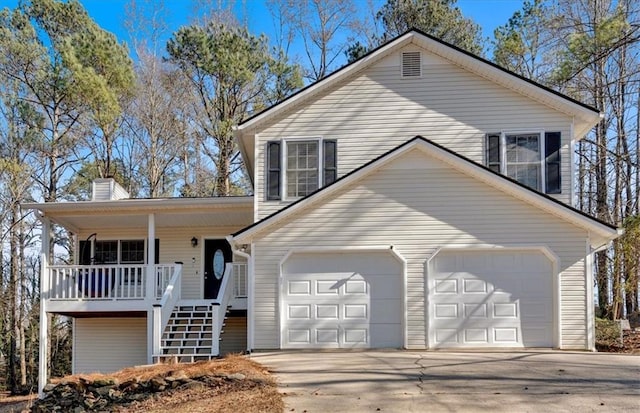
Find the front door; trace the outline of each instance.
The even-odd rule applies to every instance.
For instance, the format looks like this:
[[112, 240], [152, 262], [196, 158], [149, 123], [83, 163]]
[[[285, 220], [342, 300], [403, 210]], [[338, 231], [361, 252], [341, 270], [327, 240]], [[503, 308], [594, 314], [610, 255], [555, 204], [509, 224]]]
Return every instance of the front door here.
[[224, 239], [205, 239], [204, 268], [204, 299], [216, 299], [218, 295], [227, 263], [232, 262], [232, 251], [228, 242]]

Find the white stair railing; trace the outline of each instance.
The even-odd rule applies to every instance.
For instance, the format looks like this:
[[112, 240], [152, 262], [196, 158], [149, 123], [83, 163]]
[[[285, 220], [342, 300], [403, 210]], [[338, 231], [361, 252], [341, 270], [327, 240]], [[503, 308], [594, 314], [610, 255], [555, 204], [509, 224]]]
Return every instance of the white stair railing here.
[[218, 293], [218, 297], [214, 302], [212, 325], [212, 355], [219, 356], [219, 340], [222, 330], [227, 309], [234, 292], [232, 285], [233, 263], [227, 263], [221, 285]]
[[[153, 356], [161, 356], [161, 341], [163, 333], [174, 309], [181, 296], [181, 276], [182, 264], [177, 264], [173, 267], [173, 274], [169, 279], [159, 302], [153, 305]], [[156, 285], [163, 285], [166, 273], [164, 266], [156, 266], [157, 272], [157, 281]]]

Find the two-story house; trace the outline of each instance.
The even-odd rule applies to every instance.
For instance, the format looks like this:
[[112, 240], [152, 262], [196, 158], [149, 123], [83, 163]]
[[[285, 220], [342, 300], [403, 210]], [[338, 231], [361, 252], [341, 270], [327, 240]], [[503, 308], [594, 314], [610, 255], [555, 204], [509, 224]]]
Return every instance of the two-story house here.
[[[41, 360], [45, 360], [47, 312], [73, 317], [73, 373], [109, 370], [171, 358], [192, 361], [236, 350], [348, 348], [519, 348], [523, 347], [594, 350], [593, 253], [620, 235], [618, 229], [573, 208], [573, 147], [601, 118], [599, 111], [488, 62], [418, 31], [410, 31], [302, 91], [236, 126], [236, 138], [254, 187], [254, 196], [229, 198], [131, 199], [112, 179], [95, 182], [92, 201], [24, 205], [39, 212], [45, 235], [52, 221], [76, 234], [77, 266], [50, 265], [47, 258], [48, 238], [43, 238]], [[41, 364], [42, 384], [46, 379], [46, 364]]]

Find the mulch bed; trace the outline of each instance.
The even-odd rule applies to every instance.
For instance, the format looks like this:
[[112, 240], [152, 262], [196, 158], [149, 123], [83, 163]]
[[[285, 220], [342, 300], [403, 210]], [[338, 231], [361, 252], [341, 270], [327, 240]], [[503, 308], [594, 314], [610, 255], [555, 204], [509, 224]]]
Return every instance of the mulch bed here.
[[612, 352], [619, 353], [636, 354], [640, 355], [640, 331], [632, 330], [627, 330], [623, 332], [623, 345], [609, 345], [611, 346], [598, 345], [596, 346], [598, 351], [603, 352]]

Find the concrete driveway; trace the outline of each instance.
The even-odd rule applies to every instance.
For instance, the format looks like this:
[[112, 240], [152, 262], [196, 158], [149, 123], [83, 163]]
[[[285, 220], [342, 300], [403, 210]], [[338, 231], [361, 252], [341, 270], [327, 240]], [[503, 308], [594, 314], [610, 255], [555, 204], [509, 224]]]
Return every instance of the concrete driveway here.
[[285, 394], [286, 412], [450, 412], [473, 411], [500, 412], [640, 412], [640, 356], [596, 353], [546, 351], [496, 352], [428, 352], [394, 351], [322, 352], [289, 352], [255, 353], [251, 357], [271, 369], [279, 381], [281, 391]]

